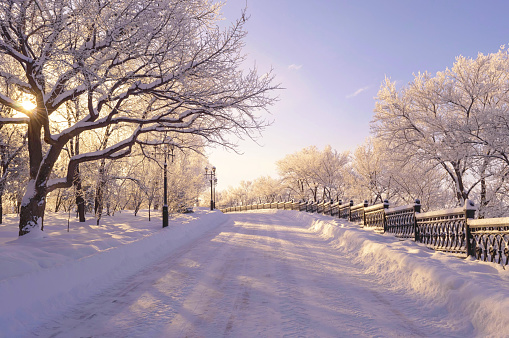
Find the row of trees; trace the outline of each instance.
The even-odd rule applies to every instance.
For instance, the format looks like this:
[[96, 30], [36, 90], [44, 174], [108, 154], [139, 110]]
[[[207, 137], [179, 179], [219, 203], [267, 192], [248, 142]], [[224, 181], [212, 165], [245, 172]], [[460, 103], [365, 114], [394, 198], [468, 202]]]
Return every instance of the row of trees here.
[[[169, 146], [177, 149], [199, 151], [209, 144], [219, 144], [226, 147], [235, 147], [227, 136], [251, 135], [267, 125], [258, 112], [267, 108], [274, 100], [272, 93], [279, 86], [274, 84], [271, 72], [259, 77], [257, 69], [244, 69], [243, 40], [246, 34], [244, 15], [225, 29], [219, 29], [221, 4], [204, 0], [119, 0], [67, 1], [5, 0], [0, 5], [0, 126], [16, 129], [18, 133], [27, 135], [27, 150], [24, 154], [28, 172], [24, 195], [19, 206], [20, 215], [19, 230], [20, 236], [35, 230], [42, 230], [48, 195], [59, 195], [58, 189], [74, 188], [76, 203], [81, 216], [86, 208], [86, 186], [91, 186], [83, 172], [91, 170], [98, 177], [94, 184], [96, 212], [100, 213], [113, 176], [117, 186], [134, 185], [150, 190], [150, 182], [140, 183], [132, 179], [133, 173], [119, 161], [137, 152], [148, 158], [155, 145]], [[149, 164], [133, 158], [133, 168], [138, 169]], [[9, 153], [16, 153], [17, 146], [9, 146]], [[148, 177], [151, 172], [143, 172], [143, 176]]]
[[[143, 154], [139, 148], [133, 150], [131, 156], [115, 160], [95, 161], [84, 164], [76, 177], [73, 187], [57, 189], [47, 195], [47, 205], [53, 212], [75, 210], [80, 220], [85, 221], [85, 212], [94, 215], [98, 224], [103, 214], [111, 215], [119, 210], [130, 209], [137, 213], [141, 207], [151, 210], [159, 209], [163, 202], [163, 167], [165, 155], [168, 163], [168, 205], [170, 212], [180, 212], [185, 207], [196, 205], [201, 193], [208, 186], [203, 174], [203, 169], [207, 164], [206, 158], [198, 152], [177, 150], [172, 153], [163, 147], [154, 147]], [[0, 200], [5, 208], [5, 213], [19, 213], [29, 176], [27, 163], [23, 159], [27, 152], [25, 135], [18, 135], [20, 129], [4, 126], [0, 131], [1, 138], [0, 149], [0, 161], [3, 175], [0, 179]], [[62, 159], [55, 164], [54, 175], [65, 172], [74, 142], [70, 142]], [[84, 150], [89, 151], [89, 147], [100, 147], [101, 139], [83, 139], [79, 136], [74, 143], [81, 143]]]
[[509, 161], [509, 53], [502, 49], [499, 52], [487, 55], [480, 54], [474, 59], [458, 57], [452, 68], [433, 75], [426, 73], [416, 75], [414, 81], [403, 87], [398, 89], [395, 83], [387, 79], [379, 91], [373, 124], [373, 132], [384, 144], [391, 155], [391, 159], [407, 172], [418, 165], [424, 173], [437, 172], [445, 176], [446, 184], [454, 194], [456, 203], [461, 204], [467, 199], [473, 199], [477, 201], [480, 216], [499, 216], [507, 214]]
[[313, 146], [305, 148], [295, 153], [286, 156], [275, 164], [280, 178], [262, 177], [253, 181], [243, 182], [237, 187], [232, 187], [220, 193], [220, 204], [226, 206], [287, 200], [317, 201], [330, 200], [347, 202], [352, 199], [357, 203], [367, 199], [370, 204], [378, 203], [388, 198], [393, 205], [411, 204], [419, 197], [423, 206], [423, 210], [441, 208], [454, 205], [453, 196], [447, 186], [446, 177], [437, 170], [428, 170], [416, 165], [411, 171], [409, 165], [405, 168], [408, 172], [402, 171], [400, 166], [391, 158], [391, 154], [377, 139], [369, 138], [366, 142], [353, 151], [340, 153], [328, 146], [321, 150]]
[[[334, 199], [379, 202], [387, 198], [393, 205], [412, 203], [416, 198], [420, 199], [424, 210], [440, 209], [464, 204], [465, 199], [475, 200], [481, 217], [508, 215], [509, 188], [509, 52], [503, 49], [496, 53], [486, 55], [480, 54], [474, 59], [458, 57], [452, 68], [433, 75], [427, 73], [417, 74], [412, 82], [400, 88], [387, 78], [378, 92], [372, 125], [372, 137], [351, 153], [338, 153], [327, 146], [322, 152], [314, 147], [306, 148], [281, 160], [277, 164], [280, 177], [278, 188], [273, 190], [272, 196], [309, 200]], [[225, 203], [236, 201], [253, 201], [254, 196], [266, 196], [258, 193], [260, 181], [256, 180], [252, 183], [244, 183], [246, 194], [241, 198], [242, 189], [232, 189], [225, 193]]]

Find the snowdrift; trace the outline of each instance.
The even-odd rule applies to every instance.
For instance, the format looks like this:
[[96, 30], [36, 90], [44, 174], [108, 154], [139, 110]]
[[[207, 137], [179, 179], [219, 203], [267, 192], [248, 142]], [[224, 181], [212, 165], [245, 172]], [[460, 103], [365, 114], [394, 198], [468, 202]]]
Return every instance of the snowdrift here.
[[380, 235], [352, 224], [345, 220], [320, 215], [289, 211], [278, 211], [287, 212], [299, 222], [304, 223], [309, 229], [330, 242], [330, 245], [343, 252], [358, 264], [364, 266], [366, 273], [373, 274], [380, 280], [397, 290], [417, 294], [421, 299], [445, 305], [449, 312], [461, 312], [464, 318], [465, 325], [472, 325], [476, 336], [505, 336], [509, 330], [509, 322], [507, 318], [509, 311], [509, 272], [498, 264], [482, 262], [470, 258], [462, 259], [450, 254], [433, 251], [410, 240], [400, 240], [389, 234]]

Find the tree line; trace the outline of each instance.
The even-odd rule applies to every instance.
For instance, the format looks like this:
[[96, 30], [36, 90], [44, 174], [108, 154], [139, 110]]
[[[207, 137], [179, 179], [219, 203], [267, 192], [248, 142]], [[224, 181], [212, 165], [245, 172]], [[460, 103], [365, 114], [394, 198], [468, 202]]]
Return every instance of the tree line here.
[[269, 202], [279, 199], [317, 200], [334, 199], [362, 201], [366, 199], [372, 204], [387, 199], [394, 205], [408, 204], [419, 198], [424, 211], [460, 206], [468, 199], [476, 201], [480, 218], [507, 216], [509, 201], [509, 54], [504, 48], [498, 52], [486, 55], [480, 54], [475, 58], [458, 57], [452, 67], [436, 74], [418, 73], [409, 84], [399, 85], [388, 78], [383, 82], [376, 98], [370, 139], [352, 151], [340, 153], [327, 146], [322, 151], [312, 146], [285, 157], [277, 162], [279, 178], [261, 178], [224, 192], [222, 196], [224, 205], [239, 203], [255, 203], [257, 199]]

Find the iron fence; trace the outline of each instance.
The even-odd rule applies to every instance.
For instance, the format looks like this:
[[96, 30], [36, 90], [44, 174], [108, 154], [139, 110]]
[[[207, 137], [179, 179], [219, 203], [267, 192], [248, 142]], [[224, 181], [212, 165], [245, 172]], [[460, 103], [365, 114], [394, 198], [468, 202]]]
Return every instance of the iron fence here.
[[386, 223], [385, 232], [391, 233], [400, 238], [411, 238], [417, 241], [416, 223], [416, 219], [415, 215], [420, 212], [421, 208], [420, 201], [416, 200], [414, 204], [404, 206], [395, 208], [390, 208], [385, 211]]
[[222, 213], [264, 209], [280, 209], [302, 211], [313, 213], [320, 213], [347, 220], [380, 233], [391, 233], [400, 238], [410, 238], [425, 245], [430, 249], [448, 252], [463, 256], [472, 256], [479, 260], [493, 262], [505, 266], [509, 264], [509, 218], [474, 219], [476, 209], [473, 202], [466, 200], [464, 207], [421, 213], [421, 206], [418, 199], [414, 204], [393, 208], [389, 208], [389, 201], [370, 206], [369, 207], [367, 201], [353, 206], [353, 201], [343, 205], [341, 201], [335, 203], [331, 201], [313, 202], [297, 202], [291, 201], [239, 206], [221, 209]]

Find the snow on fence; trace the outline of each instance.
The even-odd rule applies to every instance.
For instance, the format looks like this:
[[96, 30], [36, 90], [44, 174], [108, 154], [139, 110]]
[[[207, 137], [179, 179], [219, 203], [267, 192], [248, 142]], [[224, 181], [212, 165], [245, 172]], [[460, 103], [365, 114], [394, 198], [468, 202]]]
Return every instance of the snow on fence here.
[[355, 206], [352, 201], [346, 204], [331, 201], [313, 202], [298, 202], [292, 201], [257, 204], [232, 207], [221, 209], [223, 213], [263, 209], [278, 209], [302, 211], [322, 214], [349, 220], [351, 222], [380, 233], [390, 233], [397, 237], [405, 239], [410, 238], [425, 245], [431, 249], [452, 253], [463, 257], [472, 256], [479, 260], [494, 262], [504, 266], [509, 264], [509, 217], [504, 218], [474, 219], [476, 209], [472, 201], [466, 200], [464, 207], [420, 213], [420, 201], [416, 200], [414, 204], [389, 209], [389, 203], [386, 199], [383, 203], [368, 206], [367, 200]]

